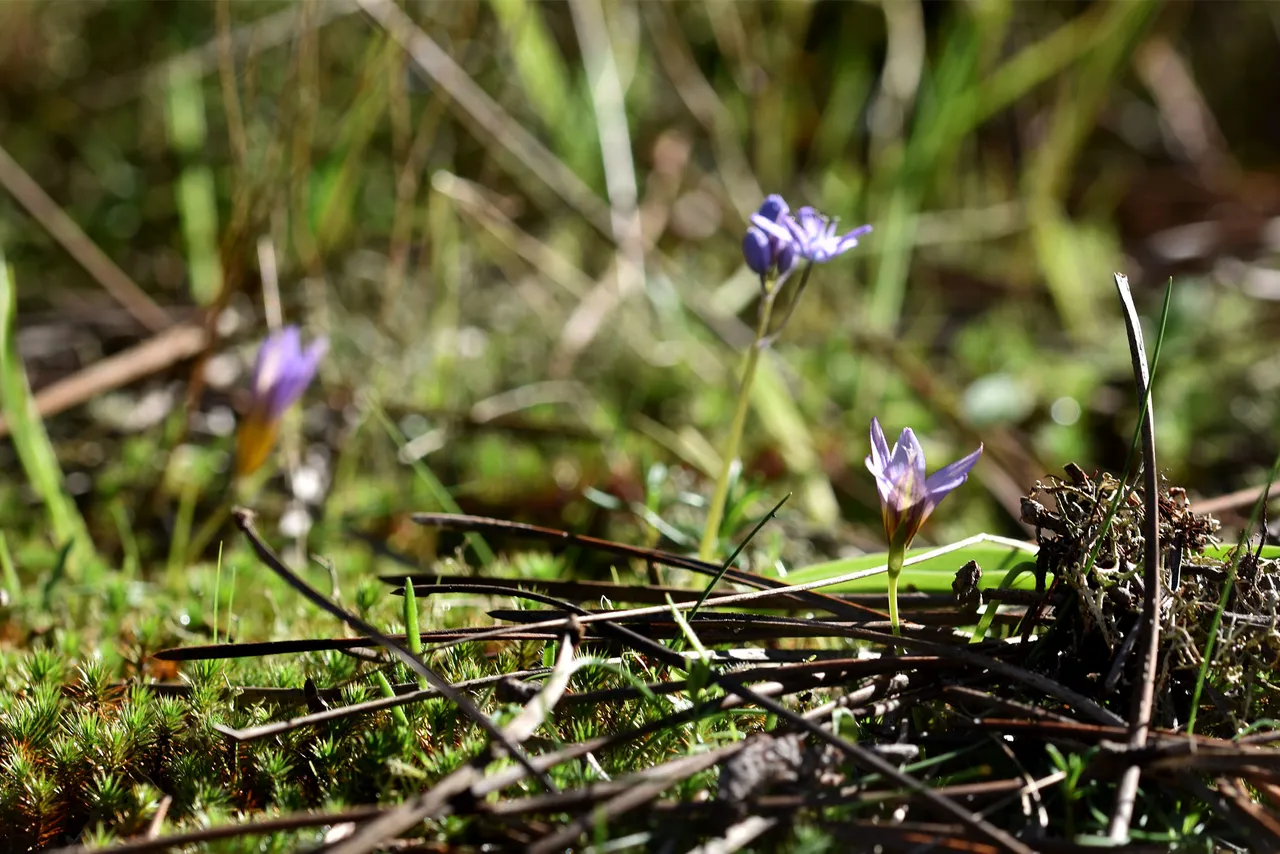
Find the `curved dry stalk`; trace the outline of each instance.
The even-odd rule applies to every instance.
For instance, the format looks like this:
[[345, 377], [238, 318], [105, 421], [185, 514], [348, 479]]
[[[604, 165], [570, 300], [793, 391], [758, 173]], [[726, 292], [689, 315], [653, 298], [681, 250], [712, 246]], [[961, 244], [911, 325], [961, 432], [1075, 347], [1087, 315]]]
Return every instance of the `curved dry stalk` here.
[[[1144, 600], [1140, 625], [1141, 675], [1129, 722], [1129, 748], [1135, 750], [1146, 747], [1154, 699], [1154, 688], [1159, 660], [1160, 627], [1159, 614], [1162, 596], [1159, 489], [1159, 474], [1156, 462], [1154, 416], [1151, 399], [1150, 378], [1141, 325], [1126, 276], [1116, 273], [1114, 279], [1123, 307], [1137, 393], [1143, 404], [1142, 440], [1146, 507], [1145, 511]], [[1134, 763], [1127, 769], [1119, 785], [1108, 834], [1115, 844], [1127, 840], [1142, 767]]]

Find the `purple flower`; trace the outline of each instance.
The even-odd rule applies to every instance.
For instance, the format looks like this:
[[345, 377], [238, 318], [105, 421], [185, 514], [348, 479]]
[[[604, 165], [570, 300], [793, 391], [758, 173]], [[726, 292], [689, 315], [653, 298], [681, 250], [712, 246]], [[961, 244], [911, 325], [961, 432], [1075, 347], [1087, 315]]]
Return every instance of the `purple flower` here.
[[[789, 232], [782, 230], [782, 234], [768, 233], [753, 225], [748, 228], [743, 241], [743, 254], [745, 262], [752, 271], [763, 277], [773, 273], [780, 278], [786, 276], [794, 266], [796, 254]], [[766, 198], [752, 218], [753, 223], [758, 218], [775, 225], [789, 214], [789, 207], [780, 195], [772, 194]]]
[[865, 225], [841, 235], [836, 234], [837, 222], [817, 212], [814, 208], [807, 206], [799, 209], [798, 218], [782, 214], [771, 221], [760, 213], [752, 216], [752, 225], [777, 241], [790, 241], [796, 255], [813, 263], [824, 263], [857, 246], [859, 237], [872, 231], [871, 225]]
[[924, 453], [913, 431], [905, 427], [891, 451], [877, 418], [871, 421], [871, 453], [866, 459], [867, 468], [875, 476], [881, 501], [885, 532], [890, 544], [905, 548], [931, 513], [946, 495], [964, 482], [982, 453], [982, 446], [972, 453], [927, 477]]
[[327, 349], [327, 340], [319, 337], [303, 350], [299, 329], [294, 326], [287, 326], [270, 334], [263, 342], [259, 350], [252, 377], [250, 406], [237, 431], [237, 471], [241, 476], [251, 473], [261, 466], [274, 446], [280, 419], [288, 408], [299, 399], [314, 378], [320, 361]]
[[762, 203], [756, 214], [763, 217], [773, 222], [778, 222], [781, 218], [789, 213], [789, 207], [785, 200], [778, 194], [770, 194]]
[[264, 341], [258, 353], [252, 379], [253, 409], [261, 408], [271, 420], [278, 419], [302, 394], [315, 376], [319, 362], [327, 350], [327, 341], [323, 337], [315, 340], [304, 351], [301, 345], [301, 336], [298, 327], [290, 325], [271, 333]]

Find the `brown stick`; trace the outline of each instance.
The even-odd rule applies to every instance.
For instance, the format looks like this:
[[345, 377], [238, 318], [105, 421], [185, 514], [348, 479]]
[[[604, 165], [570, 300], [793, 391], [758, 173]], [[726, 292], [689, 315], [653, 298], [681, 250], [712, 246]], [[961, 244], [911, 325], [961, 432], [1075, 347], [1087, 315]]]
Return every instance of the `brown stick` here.
[[[145, 834], [124, 840], [108, 848], [114, 854], [147, 854], [176, 847], [259, 834], [268, 834], [364, 819], [384, 813], [386, 809], [373, 804], [335, 812], [298, 813], [244, 823], [234, 823], [187, 832], [157, 836]], [[93, 849], [80, 846], [69, 846], [53, 850], [53, 854], [82, 854]]]
[[0, 183], [54, 239], [78, 263], [140, 323], [152, 331], [158, 332], [169, 326], [171, 321], [168, 315], [104, 253], [8, 153], [0, 146]]
[[1280, 500], [1280, 481], [1246, 488], [1211, 498], [1192, 502], [1195, 512], [1212, 515], [1245, 507], [1255, 504], [1264, 494], [1268, 489], [1272, 489], [1269, 504]]
[[[42, 389], [33, 397], [37, 413], [41, 418], [47, 418], [86, 402], [98, 394], [119, 388], [137, 380], [155, 373], [200, 353], [204, 345], [204, 329], [195, 324], [182, 324], [168, 329], [126, 350], [98, 361], [70, 376]], [[9, 427], [6, 421], [0, 416], [0, 438], [9, 434]]]
[[448, 700], [478, 725], [515, 760], [549, 791], [558, 791], [550, 777], [532, 765], [528, 756], [485, 714], [467, 697], [457, 692], [449, 683], [400, 643], [384, 635], [364, 620], [347, 612], [319, 593], [288, 568], [259, 536], [254, 526], [252, 512], [242, 508], [235, 508], [232, 513], [234, 521], [249, 541], [257, 557], [279, 577], [306, 599], [353, 628], [371, 637], [390, 652], [398, 657], [418, 675], [423, 677]]

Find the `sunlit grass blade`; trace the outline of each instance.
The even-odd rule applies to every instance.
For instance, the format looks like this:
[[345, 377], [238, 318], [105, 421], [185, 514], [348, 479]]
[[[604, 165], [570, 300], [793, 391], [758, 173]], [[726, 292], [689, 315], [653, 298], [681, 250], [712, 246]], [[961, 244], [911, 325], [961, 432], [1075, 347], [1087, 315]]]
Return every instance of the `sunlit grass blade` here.
[[16, 282], [4, 256], [0, 252], [0, 409], [9, 428], [20, 463], [32, 487], [45, 507], [53, 534], [59, 545], [71, 545], [70, 555], [74, 568], [85, 572], [85, 581], [94, 581], [99, 568], [86, 524], [64, 486], [64, 477], [55, 452], [33, 400], [25, 369], [17, 350], [16, 333]]
[[1167, 284], [1149, 370], [1148, 391], [1141, 401], [1139, 415], [1135, 424], [1125, 462], [1119, 478], [1121, 486], [1116, 492], [1088, 555], [1083, 571], [1086, 577], [1092, 571], [1107, 533], [1122, 503], [1136, 487], [1136, 483], [1126, 486], [1135, 459], [1137, 455], [1149, 403], [1154, 400], [1154, 389], [1161, 352], [1166, 332], [1172, 293], [1173, 283], [1171, 278]]
[[[395, 690], [382, 670], [378, 670], [373, 673], [374, 680], [380, 692], [384, 697], [391, 698], [396, 696]], [[391, 714], [398, 724], [407, 728], [410, 724], [402, 707], [395, 706], [390, 709]]]
[[3, 580], [4, 588], [8, 595], [10, 602], [17, 603], [21, 597], [21, 586], [4, 532], [0, 529], [0, 576]]
[[188, 63], [177, 63], [171, 69], [166, 90], [166, 117], [170, 143], [183, 165], [176, 184], [177, 208], [182, 229], [192, 295], [199, 305], [210, 306], [222, 291], [222, 272], [218, 249], [218, 217], [214, 171], [199, 159], [207, 146], [207, 126], [201, 74]]
[[[1004, 572], [1036, 555], [1037, 547], [1031, 543], [980, 533], [959, 543], [938, 547], [909, 549], [900, 581], [903, 586], [927, 593], [950, 593], [956, 571], [971, 560], [975, 560], [984, 572], [979, 587], [985, 589], [997, 586]], [[877, 553], [813, 564], [790, 571], [785, 578], [789, 584], [804, 584], [886, 566], [888, 553]], [[879, 593], [884, 591], [885, 581], [877, 573], [851, 581], [843, 582], [824, 589], [828, 592], [847, 593]], [[1015, 589], [1031, 589], [1035, 580], [1023, 575], [1012, 584]]]
[[219, 621], [219, 603], [221, 588], [221, 578], [223, 567], [223, 554], [222, 543], [219, 544], [217, 561], [215, 569], [215, 581], [213, 593], [212, 610], [212, 636], [214, 644], [218, 643]]
[[489, 0], [489, 4], [508, 43], [515, 73], [531, 107], [554, 142], [555, 151], [589, 183], [594, 185], [599, 177], [598, 141], [595, 134], [582, 132], [585, 127], [574, 118], [591, 110], [589, 103], [577, 87], [568, 66], [544, 17], [548, 9], [541, 4], [520, 0]]

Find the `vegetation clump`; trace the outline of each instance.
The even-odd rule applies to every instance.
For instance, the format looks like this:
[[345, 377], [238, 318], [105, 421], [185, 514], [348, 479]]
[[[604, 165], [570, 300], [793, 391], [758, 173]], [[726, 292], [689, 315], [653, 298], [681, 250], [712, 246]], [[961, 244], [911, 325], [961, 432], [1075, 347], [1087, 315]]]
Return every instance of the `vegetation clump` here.
[[[1277, 694], [1268, 676], [1280, 659], [1278, 560], [1264, 557], [1261, 546], [1223, 549], [1215, 536], [1220, 524], [1212, 516], [1194, 511], [1183, 489], [1166, 486], [1159, 496], [1160, 535], [1167, 578], [1161, 614], [1161, 666], [1156, 680], [1156, 721], [1167, 728], [1186, 724], [1199, 693], [1205, 665], [1217, 676], [1209, 688], [1212, 701], [1199, 719], [1199, 730], [1229, 737], [1251, 720], [1274, 717]], [[1124, 710], [1131, 692], [1137, 660], [1133, 653], [1145, 590], [1142, 571], [1146, 501], [1141, 488], [1130, 487], [1107, 472], [1092, 476], [1071, 464], [1065, 477], [1040, 482], [1023, 502], [1023, 520], [1035, 526], [1039, 547], [1035, 573], [1055, 580], [1049, 599], [1057, 618], [1031, 656], [1047, 672]]]

